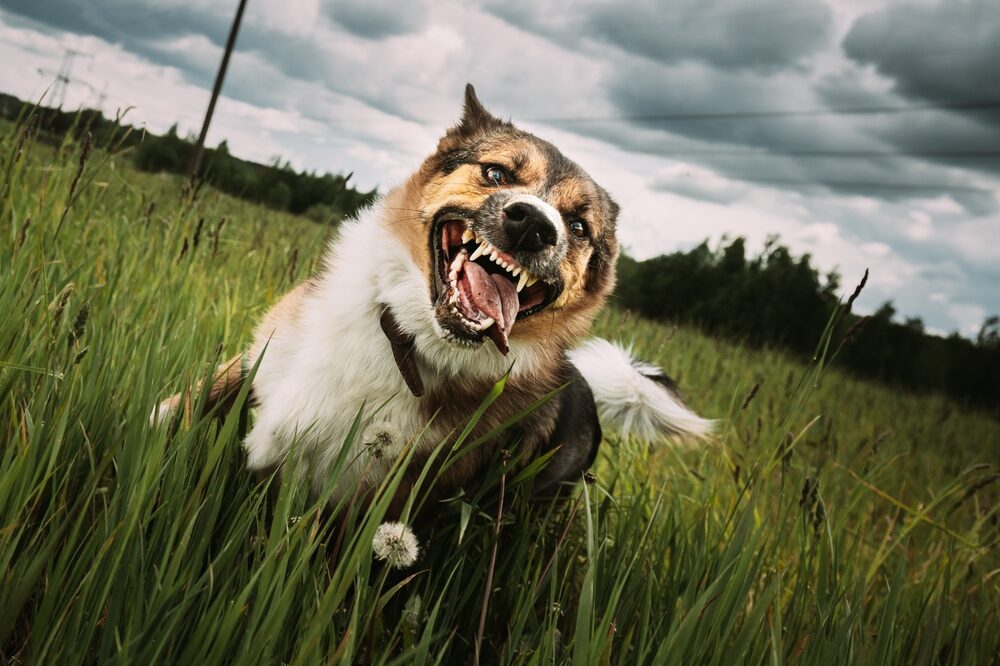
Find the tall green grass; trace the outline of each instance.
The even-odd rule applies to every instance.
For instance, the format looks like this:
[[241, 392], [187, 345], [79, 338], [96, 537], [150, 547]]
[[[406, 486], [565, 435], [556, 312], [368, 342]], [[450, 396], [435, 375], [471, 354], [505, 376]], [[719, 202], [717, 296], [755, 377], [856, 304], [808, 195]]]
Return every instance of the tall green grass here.
[[[716, 441], [693, 449], [606, 440], [593, 481], [559, 504], [525, 502], [525, 480], [496, 459], [485, 488], [441, 501], [435, 522], [417, 528], [423, 554], [413, 567], [400, 573], [373, 560], [371, 538], [384, 517], [400, 465], [370, 506], [344, 499], [337, 519], [297, 483], [253, 476], [242, 468], [240, 409], [223, 421], [185, 417], [168, 428], [150, 428], [147, 413], [165, 393], [190, 385], [244, 342], [255, 321], [282, 292], [314, 270], [330, 230], [205, 190], [193, 196], [176, 178], [138, 174], [112, 146], [40, 145], [23, 124], [0, 126], [0, 521], [0, 660], [15, 663], [470, 663], [478, 651], [482, 663], [995, 664], [1000, 646], [997, 465], [1000, 424], [934, 396], [916, 397], [794, 362], [776, 351], [751, 351], [683, 329], [669, 330], [610, 308], [594, 332], [625, 341], [678, 376], [693, 408], [723, 421]], [[475, 441], [442, 444], [441, 460], [457, 457]]]

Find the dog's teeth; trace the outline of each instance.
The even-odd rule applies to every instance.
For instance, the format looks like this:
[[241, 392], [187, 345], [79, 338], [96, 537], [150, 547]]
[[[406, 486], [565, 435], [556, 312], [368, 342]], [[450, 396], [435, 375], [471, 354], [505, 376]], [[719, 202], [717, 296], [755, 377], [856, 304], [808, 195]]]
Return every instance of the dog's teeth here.
[[475, 237], [474, 233], [470, 229], [466, 229], [463, 233], [462, 238], [462, 243], [467, 243], [473, 240]]
[[511, 273], [515, 270], [513, 264], [508, 264], [504, 266], [504, 267], [507, 272]]
[[497, 262], [498, 252], [496, 249], [492, 249], [492, 250], [489, 256], [492, 261]]
[[527, 286], [531, 286], [537, 282], [538, 278], [534, 276], [532, 276], [528, 279], [526, 287]]
[[486, 251], [486, 243], [480, 244], [469, 258], [470, 261], [473, 261], [483, 255]]
[[527, 271], [523, 271], [520, 276], [516, 289], [518, 293], [523, 290], [526, 285], [528, 281], [529, 277], [529, 273]]
[[519, 267], [513, 268], [511, 272], [513, 277], [517, 277], [522, 271], [522, 267], [518, 266]]

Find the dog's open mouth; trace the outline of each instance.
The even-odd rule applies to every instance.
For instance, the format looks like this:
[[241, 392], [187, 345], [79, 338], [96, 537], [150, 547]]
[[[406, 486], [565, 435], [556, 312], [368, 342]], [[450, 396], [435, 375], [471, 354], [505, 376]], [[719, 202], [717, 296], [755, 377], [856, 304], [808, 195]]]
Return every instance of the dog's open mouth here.
[[[558, 288], [534, 275], [508, 254], [499, 250], [470, 230], [465, 219], [448, 218], [436, 224], [432, 238], [438, 274], [442, 288], [437, 300], [448, 307], [450, 330], [469, 340], [481, 340], [484, 336], [489, 337], [503, 354], [508, 354], [510, 333], [516, 321], [543, 309], [558, 296]], [[456, 324], [462, 330], [454, 331]]]

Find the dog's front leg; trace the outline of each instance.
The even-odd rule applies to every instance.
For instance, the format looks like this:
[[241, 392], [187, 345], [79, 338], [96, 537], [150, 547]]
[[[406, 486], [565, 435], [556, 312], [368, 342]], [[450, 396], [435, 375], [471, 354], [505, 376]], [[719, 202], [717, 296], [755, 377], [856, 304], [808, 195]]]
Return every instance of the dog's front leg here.
[[558, 493], [565, 484], [579, 482], [588, 468], [594, 463], [602, 437], [602, 432], [593, 395], [586, 381], [573, 365], [569, 365], [568, 370], [570, 377], [568, 385], [558, 396], [558, 413], [554, 430], [547, 446], [542, 448], [542, 453], [557, 449], [544, 470], [535, 478], [534, 493], [539, 498], [550, 497]]

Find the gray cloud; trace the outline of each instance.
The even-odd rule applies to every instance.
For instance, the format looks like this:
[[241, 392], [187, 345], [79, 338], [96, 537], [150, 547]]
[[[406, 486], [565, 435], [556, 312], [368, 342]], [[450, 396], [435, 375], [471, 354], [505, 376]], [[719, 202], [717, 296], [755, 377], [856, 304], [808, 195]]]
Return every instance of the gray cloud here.
[[[830, 68], [832, 13], [828, 4], [820, 1], [749, 6], [728, 0], [709, 3], [683, 0], [666, 7], [655, 0], [629, 4], [627, 12], [618, 4], [597, 1], [580, 8], [559, 1], [545, 5], [514, 0], [488, 3], [489, 10], [510, 24], [610, 62], [601, 92], [621, 117], [603, 122], [564, 123], [566, 129], [614, 142], [628, 149], [706, 165], [732, 178], [809, 192], [826, 191], [862, 194], [889, 200], [952, 195], [976, 215], [992, 211], [997, 203], [992, 195], [970, 182], [964, 170], [996, 172], [1000, 158], [960, 155], [970, 143], [991, 137], [964, 127], [961, 116], [943, 109], [918, 115], [837, 114], [837, 108], [903, 106], [912, 102], [882, 88], [865, 88], [861, 69], [850, 61]], [[810, 57], [821, 54], [828, 60], [820, 71]], [[955, 132], [939, 131], [943, 125]]]
[[698, 61], [725, 69], [758, 69], [767, 70], [787, 66], [804, 57], [814, 53], [828, 42], [832, 29], [832, 12], [821, 0], [806, 0], [793, 4], [749, 4], [735, 0], [681, 0], [666, 7], [658, 0], [643, 0], [628, 4], [628, 12], [618, 3], [607, 3], [595, 6], [584, 21], [587, 33], [632, 53], [667, 63]]
[[[669, 67], [647, 62], [633, 62], [627, 68], [628, 76], [612, 76], [607, 83], [607, 95], [629, 121], [587, 127], [587, 131], [640, 152], [646, 152], [704, 165], [735, 179], [816, 193], [817, 188], [836, 192], [863, 194], [889, 200], [933, 197], [942, 194], [953, 196], [975, 214], [987, 214], [997, 206], [992, 193], [976, 185], [960, 169], [940, 167], [928, 160], [915, 160], [905, 153], [904, 135], [891, 133], [895, 118], [888, 121], [876, 115], [845, 116], [835, 113], [768, 113], [777, 107], [776, 100], [789, 109], [823, 109], [806, 82], [794, 76], [780, 77], [688, 65]], [[740, 113], [728, 115], [725, 110], [740, 109]]]
[[4, 9], [36, 22], [37, 26], [83, 35], [94, 35], [158, 64], [176, 67], [184, 73], [190, 81], [199, 85], [210, 85], [215, 73], [217, 62], [201, 60], [189, 54], [170, 50], [166, 45], [169, 40], [180, 37], [199, 36], [220, 47], [224, 41], [232, 18], [203, 6], [182, 6], [155, 7], [126, 0], [105, 0], [99, 8], [91, 3], [71, 0], [49, 0], [45, 2], [33, 2], [29, 0], [0, 0], [0, 4]]
[[[893, 81], [897, 90], [905, 96], [945, 103], [981, 101], [1000, 102], [1000, 79], [997, 68], [1000, 61], [1000, 12], [996, 0], [945, 0], [934, 5], [923, 3], [898, 3], [858, 18], [843, 41], [844, 52], [856, 61], [874, 66], [879, 72]], [[995, 108], [975, 114], [978, 120], [1000, 125], [1000, 111]]]
[[487, 0], [487, 10], [518, 28], [554, 39], [570, 48], [583, 48], [590, 42], [611, 45], [625, 52], [669, 64], [697, 62], [720, 68], [770, 70], [791, 65], [829, 45], [833, 24], [831, 8], [821, 0], [803, 0], [794, 4], [770, 2], [751, 5], [739, 0], [676, 0], [667, 5], [660, 0], [637, 0], [624, 6], [619, 2], [604, 0], [582, 4], [573, 0], [555, 0], [544, 4], [527, 0]]
[[895, 95], [864, 91], [854, 80], [827, 81], [818, 88], [826, 102], [832, 105], [856, 103], [902, 105], [913, 104], [916, 108], [910, 113], [890, 115], [868, 125], [867, 133], [915, 159], [973, 171], [1000, 174], [1000, 79], [997, 75], [997, 64], [1000, 60], [1000, 6], [991, 0], [969, 0], [961, 2], [944, 1], [936, 5], [905, 3], [872, 12], [855, 21], [843, 42], [844, 53], [859, 63], [872, 67], [891, 82]]
[[202, 35], [221, 45], [226, 37], [232, 16], [225, 12], [216, 11], [210, 6], [195, 5], [158, 7], [126, 0], [102, 0], [100, 7], [90, 2], [77, 2], [73, 0], [47, 0], [43, 2], [28, 0], [1, 0], [0, 7], [36, 21], [47, 26], [78, 34], [95, 35], [113, 44], [122, 44], [130, 50], [138, 50], [144, 43], [189, 35]]
[[426, 3], [422, 0], [410, 0], [406, 2], [394, 2], [390, 0], [335, 0], [324, 7], [325, 15], [352, 33], [368, 39], [380, 39], [391, 36], [415, 32], [425, 24], [427, 13]]
[[[48, 0], [44, 3], [25, 0], [0, 0], [3, 8], [34, 21], [40, 26], [83, 35], [94, 35], [158, 64], [176, 67], [190, 83], [210, 88], [218, 65], [217, 57], [207, 58], [174, 49], [169, 40], [199, 35], [221, 50], [232, 22], [231, 6], [219, 12], [214, 4], [159, 7], [128, 0], [105, 0], [101, 8], [72, 0]], [[343, 57], [342, 53], [331, 54], [319, 35], [290, 35], [275, 27], [254, 22], [248, 14], [242, 23], [236, 49], [238, 53], [251, 53], [289, 79], [320, 85], [326, 89], [361, 100], [373, 108], [390, 115], [413, 119], [404, 102], [407, 85], [400, 86], [390, 95], [375, 80], [366, 80], [357, 76], [358, 63]], [[227, 80], [226, 95], [252, 104], [281, 108], [287, 101], [283, 94], [288, 87], [266, 72], [240, 72], [240, 58], [234, 58]], [[360, 21], [363, 15], [377, 21], [380, 12], [396, 15], [386, 24], [401, 29], [423, 19], [420, 2], [410, 5], [410, 9], [392, 12], [386, 3], [368, 4], [359, 0], [355, 2], [339, 2], [323, 11], [335, 12], [346, 21]], [[261, 77], [269, 78], [273, 85], [261, 85]]]
[[649, 188], [655, 191], [670, 192], [689, 198], [712, 203], [729, 204], [739, 201], [746, 196], [748, 188], [742, 184], [731, 181], [700, 170], [681, 167], [662, 171], [649, 180], [648, 184]]
[[[858, 66], [849, 61], [830, 68], [832, 14], [824, 2], [749, 6], [727, 2], [679, 2], [667, 10], [653, 0], [646, 0], [627, 9], [601, 2], [575, 14], [520, 2], [491, 3], [490, 10], [510, 23], [582, 51], [594, 53], [595, 44], [608, 45], [600, 56], [615, 63], [605, 80], [604, 94], [622, 117], [616, 121], [569, 124], [565, 128], [621, 144], [629, 149], [708, 166], [732, 178], [809, 192], [828, 191], [871, 196], [891, 200], [951, 195], [976, 216], [991, 213], [998, 205], [988, 186], [969, 178], [967, 171], [990, 173], [1000, 172], [1000, 155], [964, 154], [1000, 144], [1000, 137], [985, 127], [975, 127], [951, 109], [928, 109], [922, 113], [837, 113], [836, 109], [904, 107], [913, 102], [879, 87], [869, 88]], [[887, 43], [895, 32], [879, 35], [882, 25], [866, 28], [871, 43]], [[828, 61], [822, 71], [811, 64], [808, 56], [825, 52]]]
[[[1000, 169], [1000, 159], [978, 158], [971, 160], [936, 154], [982, 145], [989, 132], [945, 112], [919, 119], [840, 118], [835, 115], [696, 117], [717, 110], [767, 111], [777, 108], [816, 108], [838, 97], [866, 97], [885, 104], [886, 94], [858, 90], [852, 78], [810, 80], [797, 61], [827, 44], [831, 21], [830, 8], [815, 0], [791, 8], [765, 5], [750, 8], [717, 0], [708, 5], [685, 0], [665, 12], [654, 0], [646, 0], [626, 11], [605, 2], [592, 3], [575, 12], [558, 0], [551, 7], [515, 2], [489, 5], [491, 10], [512, 25], [535, 31], [570, 46], [600, 45], [612, 66], [604, 77], [603, 93], [608, 103], [626, 119], [617, 122], [565, 125], [567, 129], [615, 142], [625, 148], [703, 164], [734, 178], [791, 188], [861, 193], [892, 199], [951, 192], [978, 215], [991, 210], [996, 200], [972, 189], [955, 168]], [[100, 10], [68, 0], [41, 3], [24, 0], [2, 0], [12, 10], [61, 29], [97, 35], [159, 63], [175, 66], [192, 82], [207, 87], [214, 75], [215, 63], [169, 47], [168, 39], [196, 34], [220, 46], [231, 18], [208, 7], [160, 8], [118, 0]], [[384, 113], [413, 121], [420, 117], [412, 111], [412, 83], [404, 79], [389, 87], [370, 77], [357, 77], [358, 65], [315, 35], [288, 35], [267, 25], [245, 20], [237, 49], [254, 54], [279, 74], [354, 98]], [[323, 14], [363, 40], [412, 33], [424, 24], [428, 7], [421, 1], [396, 6], [383, 1], [343, 0], [322, 6]], [[282, 107], [286, 103], [284, 82], [264, 70], [257, 76], [236, 58], [226, 94], [259, 105]], [[858, 23], [869, 22], [859, 34], [878, 32], [879, 24], [864, 16]], [[895, 153], [902, 154], [852, 158], [842, 153]], [[948, 166], [937, 174], [928, 166], [935, 161]], [[928, 155], [909, 162], [900, 157], [924, 152]], [[388, 62], [395, 62], [402, 53], [386, 53]], [[395, 78], [401, 72], [397, 66], [386, 73]]]

